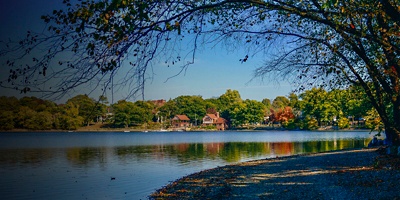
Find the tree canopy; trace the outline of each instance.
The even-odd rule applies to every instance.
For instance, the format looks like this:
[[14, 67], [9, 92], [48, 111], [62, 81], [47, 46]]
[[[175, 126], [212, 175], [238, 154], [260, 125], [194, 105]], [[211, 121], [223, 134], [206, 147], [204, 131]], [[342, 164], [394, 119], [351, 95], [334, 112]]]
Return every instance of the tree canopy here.
[[[387, 139], [393, 143], [400, 144], [400, 36], [399, 32], [400, 9], [398, 0], [301, 0], [252, 0], [158, 1], [118, 0], [104, 1], [84, 0], [73, 3], [68, 0], [64, 0], [67, 9], [56, 10], [51, 14], [42, 16], [43, 21], [49, 25], [47, 34], [27, 33], [27, 37], [16, 44], [7, 44], [7, 48], [0, 52], [0, 56], [7, 56], [7, 63], [10, 69], [9, 79], [0, 83], [4, 87], [10, 87], [25, 92], [39, 91], [54, 94], [62, 94], [73, 88], [91, 81], [103, 81], [105, 86], [111, 84], [115, 73], [123, 67], [129, 66], [129, 71], [124, 79], [116, 83], [133, 86], [132, 93], [139, 92], [147, 80], [146, 71], [156, 62], [164, 62], [170, 65], [178, 65], [184, 69], [193, 62], [199, 45], [211, 43], [216, 44], [225, 43], [228, 49], [244, 49], [247, 54], [240, 58], [240, 62], [246, 62], [255, 53], [263, 53], [266, 58], [266, 63], [255, 71], [256, 76], [265, 77], [271, 75], [275, 77], [290, 78], [299, 85], [299, 90], [311, 86], [333, 87], [338, 88], [350, 85], [360, 86], [364, 91], [385, 125]], [[189, 54], [183, 54], [179, 50], [180, 43], [185, 43], [192, 48]], [[51, 80], [56, 83], [51, 87], [40, 87]], [[47, 50], [38, 55], [38, 50]], [[60, 52], [69, 55], [60, 57]]]
[[[365, 93], [358, 89], [354, 88], [327, 91], [322, 88], [315, 88], [305, 91], [299, 95], [289, 94], [289, 105], [274, 107], [263, 103], [256, 100], [242, 100], [238, 91], [234, 90], [228, 90], [218, 98], [204, 99], [200, 96], [192, 96], [182, 95], [168, 101], [161, 100], [155, 101], [138, 101], [132, 102], [125, 100], [120, 100], [116, 103], [107, 106], [107, 98], [103, 96], [99, 97], [101, 101], [95, 104], [95, 100], [86, 95], [78, 95], [69, 99], [65, 104], [56, 104], [50, 101], [32, 97], [17, 98], [0, 96], [0, 105], [4, 107], [0, 121], [0, 130], [22, 129], [33, 130], [74, 130], [84, 126], [97, 125], [106, 128], [112, 127], [117, 128], [155, 128], [160, 126], [167, 128], [171, 125], [171, 121], [175, 115], [188, 115], [192, 125], [202, 128], [202, 119], [207, 114], [219, 114], [231, 128], [247, 128], [279, 124], [286, 129], [303, 129], [308, 130], [317, 129], [323, 126], [339, 127], [341, 129], [350, 127], [349, 118], [353, 121], [351, 125], [355, 128], [368, 128], [372, 130], [378, 130], [382, 128], [382, 123], [376, 111], [364, 97]], [[286, 97], [280, 96], [274, 98], [274, 102], [287, 101]]]

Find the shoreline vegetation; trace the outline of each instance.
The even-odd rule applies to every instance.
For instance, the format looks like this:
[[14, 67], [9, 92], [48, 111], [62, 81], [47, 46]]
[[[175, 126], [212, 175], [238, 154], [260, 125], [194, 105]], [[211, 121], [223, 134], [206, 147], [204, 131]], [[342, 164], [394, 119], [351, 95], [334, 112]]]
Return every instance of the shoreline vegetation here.
[[[88, 131], [193, 131], [240, 130], [330, 130], [345, 130], [355, 128], [364, 128], [372, 130], [382, 130], [381, 122], [372, 108], [369, 104], [365, 104], [361, 97], [348, 97], [355, 92], [351, 89], [330, 91], [315, 88], [298, 95], [292, 93], [287, 96], [279, 96], [274, 99], [263, 99], [262, 101], [242, 99], [238, 91], [229, 89], [218, 98], [204, 99], [200, 96], [180, 96], [167, 101], [163, 99], [143, 101], [139, 100], [134, 102], [123, 100], [110, 104], [105, 96], [100, 96], [97, 100], [85, 95], [78, 95], [67, 100], [66, 104], [57, 104], [51, 101], [33, 97], [23, 97], [19, 99], [15, 97], [0, 96], [0, 103], [5, 109], [0, 115], [0, 131], [12, 132], [33, 131], [70, 131], [75, 132]], [[322, 98], [314, 101], [314, 96], [318, 96]], [[344, 102], [354, 102], [348, 105]]]
[[[96, 123], [89, 126], [84, 126], [74, 130], [53, 129], [45, 130], [38, 130], [22, 129], [0, 130], [0, 132], [170, 132], [174, 131], [195, 132], [211, 131], [216, 132], [225, 132], [215, 129], [209, 129], [200, 127], [190, 128], [169, 128], [165, 129], [161, 127], [146, 128], [140, 127], [117, 128], [103, 127], [105, 125], [100, 123]], [[278, 131], [296, 131], [298, 130], [289, 129], [279, 126], [251, 126], [247, 127], [234, 128], [225, 130], [226, 131], [267, 131], [271, 130]], [[362, 128], [356, 128], [338, 129], [332, 126], [328, 126], [326, 127], [322, 127], [318, 129], [314, 130], [307, 130], [310, 131], [366, 131], [371, 131], [370, 129]]]
[[181, 178], [156, 191], [149, 196], [150, 199], [273, 199], [395, 199], [400, 199], [400, 185], [398, 181], [400, 177], [400, 157], [386, 155], [384, 146], [379, 148], [370, 148], [343, 150], [290, 156], [244, 162], [236, 164], [219, 167], [198, 172]]

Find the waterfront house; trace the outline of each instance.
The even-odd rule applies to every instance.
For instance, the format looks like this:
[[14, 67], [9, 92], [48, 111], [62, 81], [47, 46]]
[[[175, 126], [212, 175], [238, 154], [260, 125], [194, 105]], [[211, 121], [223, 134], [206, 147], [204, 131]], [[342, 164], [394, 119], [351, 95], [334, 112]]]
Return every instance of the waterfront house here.
[[205, 114], [207, 115], [203, 117], [203, 126], [206, 126], [215, 125], [218, 130], [225, 130], [227, 127], [227, 120], [223, 119], [225, 118], [220, 117], [218, 112], [215, 114]]
[[172, 126], [176, 128], [183, 127], [189, 127], [190, 123], [190, 119], [185, 115], [175, 115], [173, 119], [172, 117]]

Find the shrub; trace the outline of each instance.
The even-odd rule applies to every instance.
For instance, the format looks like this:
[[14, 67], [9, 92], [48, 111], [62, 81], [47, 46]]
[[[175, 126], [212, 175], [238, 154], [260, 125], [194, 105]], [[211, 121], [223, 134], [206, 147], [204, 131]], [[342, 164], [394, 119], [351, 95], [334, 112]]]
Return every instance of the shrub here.
[[289, 119], [288, 121], [282, 123], [282, 126], [287, 129], [292, 130], [299, 128], [299, 122], [297, 120], [293, 119]]
[[350, 127], [350, 123], [348, 118], [340, 118], [337, 122], [338, 124], [338, 128], [341, 129], [349, 128]]
[[315, 130], [319, 128], [318, 123], [318, 121], [314, 118], [306, 118], [305, 120], [306, 124], [305, 129], [311, 130]]
[[0, 112], [0, 130], [10, 130], [14, 128], [14, 116], [13, 112], [9, 111], [3, 111], [5, 112]]

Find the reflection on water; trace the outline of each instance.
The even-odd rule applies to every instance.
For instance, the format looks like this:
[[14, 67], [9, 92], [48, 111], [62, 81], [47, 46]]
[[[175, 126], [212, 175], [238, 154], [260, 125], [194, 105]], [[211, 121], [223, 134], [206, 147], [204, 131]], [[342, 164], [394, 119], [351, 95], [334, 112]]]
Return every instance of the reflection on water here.
[[[270, 133], [247, 133], [243, 134], [229, 133], [224, 135], [216, 133], [197, 133], [190, 135], [178, 133], [161, 133], [157, 135], [108, 133], [104, 134], [91, 133], [74, 135], [69, 138], [67, 134], [39, 135], [26, 134], [15, 136], [8, 134], [0, 135], [0, 173], [2, 174], [0, 195], [6, 199], [62, 199], [82, 199], [91, 198], [95, 199], [126, 198], [135, 199], [144, 198], [156, 189], [182, 176], [204, 169], [248, 160], [286, 156], [297, 154], [320, 152], [350, 148], [358, 148], [365, 147], [370, 139], [370, 135], [365, 132], [312, 134], [308, 132], [279, 132], [271, 135]], [[30, 144], [31, 138], [35, 138], [35, 144]], [[154, 136], [159, 136], [158, 140], [154, 140]], [[76, 145], [76, 141], [81, 141], [80, 145]], [[87, 140], [87, 145], [81, 143]]]
[[351, 148], [360, 148], [366, 146], [367, 140], [364, 139], [360, 140], [350, 140], [328, 141], [293, 142], [276, 142], [272, 143], [266, 142], [238, 142], [216, 143], [196, 143], [192, 144], [186, 143], [182, 144], [168, 145], [138, 146], [131, 146], [117, 147], [114, 149], [115, 153], [121, 160], [132, 159], [147, 159], [150, 155], [158, 159], [165, 159], [176, 158], [179, 163], [183, 164], [199, 160], [219, 158], [227, 162], [238, 162], [243, 160], [243, 159], [263, 156], [265, 158], [269, 158], [277, 156], [285, 156], [297, 154], [321, 152], [328, 151]]
[[248, 158], [260, 157], [269, 158], [277, 156], [285, 156], [297, 154], [329, 151], [350, 148], [358, 148], [365, 147], [369, 139], [362, 139], [358, 140], [321, 141], [299, 142], [238, 142], [216, 143], [196, 143], [192, 144], [188, 143], [168, 145], [125, 146], [118, 147], [78, 147], [63, 149], [58, 149], [64, 152], [62, 155], [56, 153], [57, 149], [12, 149], [1, 150], [0, 160], [0, 164], [5, 165], [30, 165], [34, 166], [52, 159], [57, 156], [65, 156], [71, 165], [85, 167], [89, 167], [94, 164], [103, 164], [107, 162], [107, 156], [111, 156], [117, 158], [122, 162], [128, 160], [132, 160], [139, 161], [151, 158], [164, 160], [175, 158], [180, 164], [184, 164], [196, 161], [208, 159], [220, 159], [229, 162], [239, 162]]

